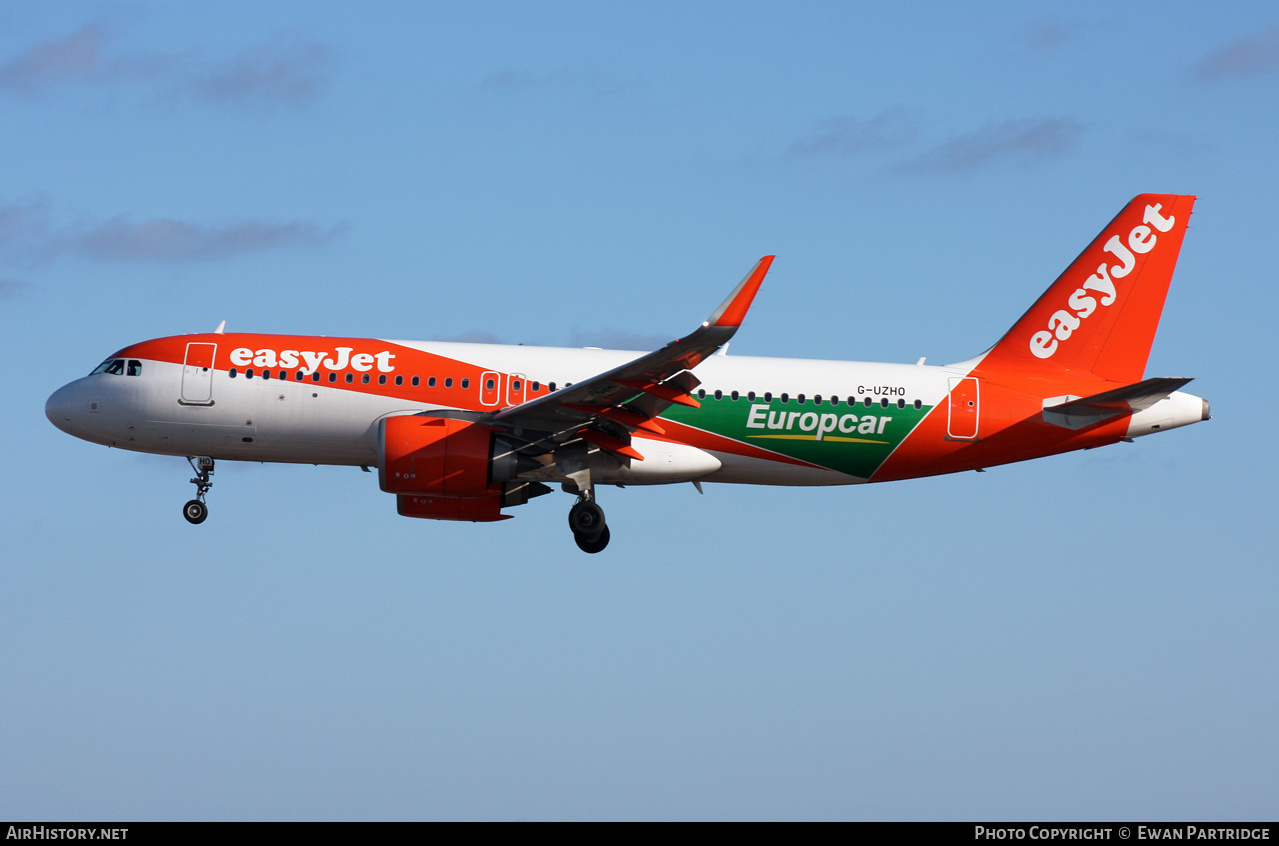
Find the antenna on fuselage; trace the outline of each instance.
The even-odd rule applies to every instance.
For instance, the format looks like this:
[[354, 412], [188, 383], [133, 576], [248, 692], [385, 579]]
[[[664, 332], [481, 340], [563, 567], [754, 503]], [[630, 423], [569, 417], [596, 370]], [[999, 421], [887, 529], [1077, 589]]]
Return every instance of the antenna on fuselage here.
[[226, 324], [226, 320], [224, 320], [219, 323], [218, 327], [214, 330], [214, 334], [223, 334]]

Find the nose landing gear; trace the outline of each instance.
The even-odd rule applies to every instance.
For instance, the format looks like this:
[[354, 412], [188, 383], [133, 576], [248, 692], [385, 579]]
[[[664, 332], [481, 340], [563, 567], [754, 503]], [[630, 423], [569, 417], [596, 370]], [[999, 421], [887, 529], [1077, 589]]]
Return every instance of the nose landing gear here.
[[197, 475], [189, 481], [197, 486], [197, 498], [187, 502], [183, 508], [183, 516], [190, 524], [199, 524], [205, 521], [208, 515], [208, 508], [204, 501], [206, 493], [213, 486], [210, 477], [214, 470], [214, 459], [206, 456], [200, 456], [194, 457], [188, 456], [187, 460]]
[[603, 510], [594, 500], [590, 492], [582, 492], [569, 513], [568, 521], [578, 547], [585, 552], [594, 554], [602, 551], [608, 544], [610, 537]]

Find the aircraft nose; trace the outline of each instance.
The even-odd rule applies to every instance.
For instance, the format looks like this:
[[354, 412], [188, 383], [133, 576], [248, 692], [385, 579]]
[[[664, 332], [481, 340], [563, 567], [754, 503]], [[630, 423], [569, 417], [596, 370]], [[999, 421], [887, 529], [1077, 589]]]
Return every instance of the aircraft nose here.
[[53, 425], [67, 433], [71, 433], [76, 406], [76, 401], [78, 390], [78, 384], [74, 382], [61, 387], [50, 396], [46, 402], [45, 411], [47, 417]]

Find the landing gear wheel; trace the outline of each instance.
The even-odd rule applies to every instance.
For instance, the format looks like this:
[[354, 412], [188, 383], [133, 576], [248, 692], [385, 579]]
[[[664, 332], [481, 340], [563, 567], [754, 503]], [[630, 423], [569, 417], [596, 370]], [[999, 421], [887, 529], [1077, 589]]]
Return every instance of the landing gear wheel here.
[[208, 515], [208, 509], [206, 505], [199, 500], [191, 500], [184, 505], [183, 514], [186, 520], [192, 524], [199, 524], [204, 522]]
[[607, 530], [603, 509], [592, 500], [580, 500], [571, 508], [568, 519], [570, 527], [580, 547], [583, 540], [593, 541], [602, 536]]
[[575, 541], [578, 547], [585, 552], [593, 554], [601, 551], [608, 545], [610, 537], [609, 529], [606, 525], [597, 538], [593, 540], [588, 540], [579, 535], [575, 535]]
[[213, 484], [210, 478], [214, 471], [214, 458], [206, 456], [187, 456], [188, 462], [196, 473], [195, 477], [189, 481], [197, 487], [197, 498], [187, 502], [183, 508], [183, 516], [190, 524], [199, 524], [205, 521], [208, 515], [208, 509], [204, 501], [205, 496]]

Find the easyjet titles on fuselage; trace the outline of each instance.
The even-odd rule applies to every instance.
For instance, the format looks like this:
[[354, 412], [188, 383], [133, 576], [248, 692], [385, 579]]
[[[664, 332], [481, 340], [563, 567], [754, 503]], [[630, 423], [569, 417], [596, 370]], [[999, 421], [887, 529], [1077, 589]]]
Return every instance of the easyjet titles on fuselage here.
[[[397, 356], [389, 351], [383, 351], [375, 354], [365, 353], [352, 354], [354, 347], [336, 347], [334, 352], [322, 351], [303, 351], [287, 349], [278, 352], [268, 348], [255, 350], [245, 347], [233, 349], [229, 357], [233, 365], [245, 367], [250, 366], [270, 368], [298, 369], [307, 374], [317, 371], [321, 367], [329, 370], [340, 371], [349, 368], [359, 372], [371, 371], [376, 363], [378, 372], [387, 373], [393, 372], [395, 367], [389, 362]], [[337, 358], [325, 358], [332, 355]]]

